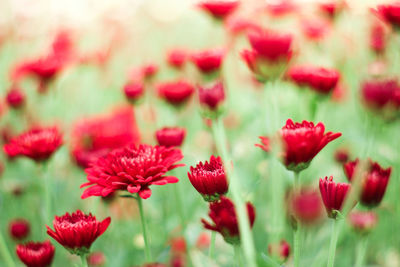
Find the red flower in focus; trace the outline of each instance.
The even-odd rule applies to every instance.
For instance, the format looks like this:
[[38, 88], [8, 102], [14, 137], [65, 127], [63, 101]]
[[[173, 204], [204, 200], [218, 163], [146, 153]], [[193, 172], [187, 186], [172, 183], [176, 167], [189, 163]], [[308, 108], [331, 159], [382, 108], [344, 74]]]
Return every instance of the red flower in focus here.
[[194, 92], [194, 88], [191, 84], [187, 82], [182, 80], [177, 80], [179, 81], [165, 82], [163, 83], [158, 85], [157, 87], [159, 95], [168, 102], [173, 105], [181, 105], [187, 101], [193, 93]]
[[3, 148], [5, 153], [10, 157], [24, 156], [32, 159], [36, 161], [43, 161], [48, 159], [62, 144], [62, 136], [56, 127], [49, 127], [45, 128], [37, 127], [29, 130], [16, 137], [12, 138], [8, 144], [5, 144]]
[[320, 191], [322, 199], [324, 204], [329, 218], [335, 219], [337, 217], [337, 213], [334, 211], [341, 211], [342, 206], [350, 188], [350, 184], [344, 183], [337, 183], [333, 182], [333, 176], [329, 177], [325, 177], [325, 179], [320, 178], [319, 185]]
[[284, 148], [283, 157], [286, 168], [293, 171], [298, 172], [308, 167], [312, 159], [330, 142], [341, 136], [341, 133], [325, 132], [325, 127], [323, 123], [319, 123], [315, 125], [311, 122], [304, 121], [301, 123], [295, 123], [290, 119], [288, 119], [285, 126], [281, 129], [280, 134], [282, 138]]
[[157, 141], [160, 146], [171, 147], [178, 147], [182, 145], [184, 139], [186, 134], [186, 130], [184, 128], [176, 127], [166, 127], [161, 129], [156, 132], [156, 137]]
[[134, 82], [132, 81], [128, 83], [123, 88], [126, 99], [132, 103], [135, 103], [143, 96], [144, 92], [144, 86], [142, 82]]
[[255, 144], [255, 146], [259, 147], [265, 151], [266, 152], [270, 152], [270, 141], [269, 137], [265, 136], [260, 136], [259, 139], [261, 140], [261, 144]]
[[365, 81], [362, 85], [362, 96], [367, 106], [373, 109], [378, 110], [382, 110], [385, 108], [394, 108], [398, 109], [400, 106], [400, 87], [396, 79], [385, 79], [383, 80], [373, 80]]
[[76, 212], [71, 214], [67, 213], [60, 217], [56, 215], [53, 224], [54, 230], [46, 225], [48, 235], [50, 236], [67, 249], [71, 254], [84, 255], [88, 253], [93, 242], [106, 231], [112, 219], [109, 217], [100, 222], [96, 220], [96, 217], [91, 214], [87, 215], [78, 209]]
[[103, 253], [101, 252], [93, 252], [88, 255], [87, 260], [89, 266], [103, 266], [105, 264], [106, 260], [106, 259]]
[[329, 69], [321, 67], [310, 66], [306, 65], [302, 65], [300, 66], [294, 66], [288, 71], [288, 75], [292, 81], [294, 81], [297, 85], [302, 86], [307, 86], [319, 93], [324, 94], [329, 94], [335, 88], [338, 83], [340, 77], [340, 73], [334, 69]]
[[199, 3], [199, 7], [205, 11], [209, 13], [214, 17], [218, 19], [223, 19], [232, 13], [238, 6], [240, 2], [237, 0], [203, 0]]
[[28, 267], [47, 267], [51, 265], [54, 255], [55, 249], [53, 245], [48, 240], [43, 242], [29, 242], [25, 244], [20, 244], [16, 246], [16, 253], [20, 260]]
[[169, 52], [167, 56], [167, 61], [170, 66], [178, 69], [183, 67], [187, 59], [187, 52], [184, 50], [178, 49], [174, 49]]
[[366, 234], [370, 232], [376, 225], [378, 221], [378, 217], [375, 213], [371, 211], [369, 212], [356, 211], [351, 213], [350, 213], [348, 218], [350, 223], [350, 224], [354, 230], [362, 234]]
[[284, 240], [281, 240], [279, 243], [271, 244], [268, 245], [268, 253], [271, 255], [281, 263], [285, 262], [288, 258], [290, 254], [290, 247], [289, 243]]
[[205, 161], [205, 163], [200, 162], [194, 167], [190, 167], [190, 172], [188, 172], [188, 176], [190, 181], [193, 186], [203, 197], [205, 201], [214, 202], [220, 199], [220, 196], [226, 194], [228, 190], [228, 183], [226, 175], [221, 158], [217, 156], [217, 158], [212, 155], [210, 158], [209, 162]]
[[225, 92], [223, 82], [219, 81], [214, 84], [208, 87], [203, 86], [199, 87], [199, 96], [200, 104], [207, 107], [208, 109], [212, 111], [216, 111], [220, 105], [223, 100], [224, 102], [225, 96]]
[[205, 50], [195, 53], [191, 54], [191, 59], [192, 61], [200, 71], [206, 74], [219, 70], [221, 66], [225, 52], [223, 49], [222, 49], [216, 48], [218, 49], [211, 49]]
[[[214, 231], [219, 232], [223, 237], [226, 242], [232, 244], [236, 244], [240, 242], [239, 229], [238, 222], [234, 205], [232, 201], [228, 198], [222, 196], [219, 201], [210, 203], [209, 208], [210, 208], [209, 215], [214, 224], [212, 224], [203, 219], [201, 220], [205, 228]], [[252, 227], [254, 223], [255, 219], [255, 210], [252, 204], [247, 203], [247, 210], [249, 219], [250, 227]]]
[[85, 168], [89, 167], [90, 163], [105, 155], [114, 149], [119, 148], [131, 143], [138, 143], [140, 138], [134, 115], [132, 108], [128, 106], [116, 110], [110, 114], [100, 116], [82, 120], [73, 126], [72, 137], [72, 154], [78, 165]]
[[7, 103], [10, 107], [15, 108], [20, 108], [25, 102], [25, 95], [23, 91], [19, 88], [17, 87], [13, 87], [7, 92], [6, 99]]
[[388, 4], [383, 4], [378, 6], [377, 9], [378, 14], [387, 22], [391, 24], [391, 25], [395, 27], [399, 27], [400, 25], [400, 1], [398, 1]]
[[28, 221], [24, 219], [15, 219], [9, 223], [9, 232], [12, 238], [16, 240], [22, 240], [26, 238], [29, 235], [30, 231], [30, 225]]
[[171, 176], [165, 176], [165, 173], [171, 170], [184, 165], [175, 163], [183, 158], [181, 151], [177, 148], [167, 148], [163, 146], [152, 146], [142, 144], [138, 146], [134, 145], [129, 145], [121, 149], [114, 150], [105, 156], [97, 160], [91, 167], [86, 169], [88, 182], [82, 185], [81, 188], [89, 186], [82, 194], [82, 199], [92, 196], [106, 196], [118, 190], [125, 190], [132, 194], [138, 193], [139, 197], [146, 199], [151, 196], [150, 185], [162, 185], [178, 182], [178, 178]]
[[[374, 207], [380, 204], [385, 193], [389, 180], [391, 173], [391, 167], [384, 169], [376, 162], [369, 160], [366, 170], [363, 170], [362, 176], [363, 182], [361, 195], [360, 200], [361, 204], [370, 207]], [[355, 161], [351, 161], [344, 165], [344, 170], [346, 175], [350, 182], [352, 181], [356, 173], [357, 166], [359, 165], [359, 161], [357, 158]]]
[[319, 195], [316, 190], [308, 189], [302, 189], [300, 193], [295, 193], [293, 192], [289, 199], [289, 206], [288, 208], [290, 213], [295, 219], [303, 224], [310, 225], [314, 223], [318, 222], [321, 217], [322, 213], [322, 203]]

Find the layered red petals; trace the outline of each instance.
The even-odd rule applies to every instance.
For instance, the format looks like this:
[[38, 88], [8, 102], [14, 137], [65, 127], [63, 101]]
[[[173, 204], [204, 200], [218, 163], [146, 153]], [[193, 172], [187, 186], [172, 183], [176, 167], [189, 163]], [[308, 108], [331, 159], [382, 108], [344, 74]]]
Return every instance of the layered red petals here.
[[337, 213], [334, 211], [341, 211], [344, 202], [348, 192], [350, 189], [350, 184], [344, 183], [336, 183], [333, 181], [333, 177], [325, 177], [325, 179], [320, 178], [319, 183], [319, 187], [322, 199], [326, 209], [328, 217], [335, 219], [337, 217]]
[[46, 267], [50, 266], [53, 260], [55, 249], [53, 245], [48, 240], [43, 242], [29, 242], [25, 244], [21, 244], [17, 245], [16, 249], [16, 253], [20, 260], [28, 267]]

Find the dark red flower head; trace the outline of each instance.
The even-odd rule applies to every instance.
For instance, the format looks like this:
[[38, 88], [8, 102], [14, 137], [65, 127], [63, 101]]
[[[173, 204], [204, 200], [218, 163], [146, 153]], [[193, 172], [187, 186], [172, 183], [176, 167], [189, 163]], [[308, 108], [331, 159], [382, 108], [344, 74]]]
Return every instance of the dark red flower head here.
[[93, 252], [88, 255], [87, 260], [89, 266], [103, 266], [105, 264], [106, 260], [105, 255], [101, 252]]
[[313, 224], [319, 221], [321, 217], [323, 209], [321, 199], [317, 191], [312, 189], [302, 189], [300, 193], [292, 192], [291, 197], [290, 195], [288, 206], [289, 212], [296, 220], [301, 222], [302, 224], [309, 225]]
[[46, 127], [48, 128], [35, 127], [22, 134], [11, 139], [9, 143], [4, 145], [3, 149], [8, 156], [11, 157], [23, 156], [28, 157], [36, 161], [40, 161], [47, 160], [63, 143], [62, 136], [57, 127]]
[[22, 240], [26, 238], [29, 235], [30, 231], [30, 225], [28, 221], [24, 219], [15, 219], [9, 223], [9, 232], [12, 238], [16, 240]]
[[281, 263], [285, 262], [288, 258], [290, 254], [290, 245], [286, 240], [282, 240], [278, 243], [270, 244], [268, 246], [268, 252], [273, 258], [278, 260]]
[[266, 152], [270, 152], [271, 147], [270, 146], [270, 138], [266, 136], [259, 136], [260, 141], [261, 139], [261, 144], [255, 144], [255, 146], [259, 147], [265, 151]]
[[330, 177], [325, 177], [325, 179], [320, 178], [319, 185], [320, 191], [322, 199], [324, 204], [329, 218], [335, 219], [337, 215], [336, 211], [341, 211], [344, 202], [348, 192], [350, 188], [350, 184], [344, 183], [335, 183], [332, 176]]
[[[391, 167], [384, 169], [376, 162], [369, 160], [367, 165], [367, 169], [361, 173], [363, 181], [363, 184], [360, 199], [361, 204], [370, 207], [374, 207], [380, 204], [385, 193], [389, 180], [391, 173]], [[351, 161], [344, 165], [344, 170], [347, 177], [351, 182], [356, 173], [356, 169], [359, 164], [359, 160], [357, 158], [355, 161]]]
[[200, 86], [199, 89], [199, 96], [200, 104], [206, 107], [210, 110], [212, 111], [216, 111], [225, 98], [225, 92], [223, 82], [219, 81], [209, 86]]
[[132, 103], [135, 103], [143, 96], [144, 92], [144, 86], [142, 82], [140, 81], [132, 81], [128, 83], [123, 88], [126, 99]]
[[214, 157], [213, 154], [210, 158], [209, 162], [205, 161], [205, 163], [200, 162], [194, 167], [190, 167], [190, 172], [188, 172], [188, 176], [191, 183], [194, 187], [203, 197], [206, 201], [213, 202], [219, 200], [220, 196], [226, 194], [228, 190], [228, 183], [225, 171], [220, 157]]
[[341, 1], [343, 0], [329, 0], [331, 1], [327, 1], [319, 3], [319, 8], [322, 12], [323, 13], [330, 18], [334, 18], [336, 15], [340, 13], [345, 6], [344, 2]]
[[177, 147], [181, 146], [184, 140], [186, 133], [186, 132], [185, 128], [175, 127], [164, 127], [156, 132], [156, 137], [157, 141], [160, 146], [171, 147]]
[[398, 1], [388, 4], [383, 4], [378, 6], [377, 9], [378, 14], [386, 21], [395, 27], [400, 27], [400, 1]]
[[286, 168], [293, 171], [298, 172], [308, 167], [312, 159], [330, 142], [341, 136], [341, 133], [325, 132], [325, 126], [321, 122], [316, 125], [311, 122], [304, 121], [301, 123], [295, 123], [290, 119], [288, 119], [285, 126], [281, 129], [280, 134], [282, 138], [284, 147], [283, 158]]
[[158, 92], [160, 96], [161, 97], [171, 104], [177, 106], [184, 104], [191, 96], [194, 92], [194, 88], [191, 84], [187, 82], [182, 80], [177, 80], [179, 81], [165, 82], [157, 86]]
[[167, 61], [170, 66], [178, 69], [183, 67], [186, 62], [187, 58], [187, 51], [180, 49], [176, 49], [169, 51], [169, 53], [167, 55]]
[[[232, 244], [236, 244], [240, 242], [239, 229], [235, 208], [233, 202], [229, 198], [222, 196], [219, 201], [210, 203], [209, 208], [210, 208], [209, 215], [214, 224], [209, 223], [204, 219], [201, 220], [205, 228], [214, 231], [219, 232], [223, 237], [226, 242]], [[254, 223], [255, 219], [255, 210], [252, 204], [247, 203], [247, 210], [249, 219], [250, 227], [252, 227]]]
[[363, 98], [367, 106], [375, 110], [382, 110], [388, 108], [393, 108], [398, 109], [400, 106], [400, 87], [396, 79], [384, 79], [382, 80], [369, 80], [364, 82], [361, 87], [362, 93]]
[[223, 19], [232, 13], [238, 6], [240, 2], [237, 0], [202, 0], [199, 5], [199, 7], [209, 13], [214, 17], [218, 19]]
[[378, 217], [377, 217], [376, 213], [370, 211], [370, 212], [355, 211], [355, 212], [350, 213], [348, 218], [350, 223], [350, 224], [354, 230], [362, 234], [366, 234], [370, 232], [376, 225], [378, 221]]
[[20, 244], [16, 246], [16, 253], [21, 261], [28, 267], [49, 267], [51, 264], [54, 256], [55, 250], [54, 246], [48, 240], [43, 242], [29, 242], [25, 244]]
[[178, 182], [178, 178], [171, 176], [166, 176], [165, 173], [171, 170], [184, 165], [176, 163], [184, 157], [178, 148], [167, 148], [163, 146], [153, 146], [141, 144], [137, 146], [132, 144], [120, 149], [115, 150], [103, 157], [99, 159], [90, 167], [85, 170], [89, 182], [80, 186], [82, 187], [91, 186], [82, 193], [82, 198], [86, 198], [90, 196], [106, 196], [118, 190], [125, 190], [132, 194], [137, 193], [142, 199], [146, 199], [151, 196], [151, 192], [150, 185], [162, 185]]
[[106, 231], [112, 219], [109, 217], [100, 222], [96, 220], [96, 217], [91, 214], [87, 215], [78, 209], [77, 211], [71, 214], [67, 213], [60, 217], [56, 215], [53, 224], [54, 230], [46, 225], [48, 235], [50, 236], [67, 249], [70, 253], [80, 255], [86, 255], [89, 251], [92, 244], [96, 239]]
[[196, 53], [192, 53], [191, 58], [192, 61], [200, 71], [206, 74], [219, 70], [222, 64], [223, 59], [225, 52], [223, 49], [216, 48], [218, 49], [210, 49], [201, 51]]
[[340, 74], [337, 70], [333, 69], [329, 69], [321, 67], [317, 67], [309, 65], [301, 65], [299, 66], [294, 66], [288, 71], [288, 75], [292, 81], [294, 81], [297, 85], [302, 86], [307, 86], [313, 90], [319, 93], [323, 94], [327, 94], [333, 91], [337, 84], [339, 80]]
[[19, 88], [14, 86], [7, 92], [6, 99], [7, 103], [10, 107], [15, 108], [20, 108], [25, 102], [25, 95], [23, 91]]
[[150, 79], [154, 77], [157, 73], [159, 69], [158, 65], [154, 64], [148, 64], [143, 66], [142, 66], [140, 70], [141, 74], [144, 79]]
[[349, 158], [349, 150], [347, 148], [343, 147], [336, 150], [334, 155], [335, 161], [341, 164], [348, 162]]

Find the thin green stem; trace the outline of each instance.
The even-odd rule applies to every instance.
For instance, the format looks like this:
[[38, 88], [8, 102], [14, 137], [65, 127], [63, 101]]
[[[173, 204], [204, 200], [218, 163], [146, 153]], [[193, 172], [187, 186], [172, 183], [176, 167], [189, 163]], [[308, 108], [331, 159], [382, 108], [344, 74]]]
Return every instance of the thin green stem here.
[[[298, 267], [300, 262], [300, 255], [301, 231], [302, 229], [300, 221], [296, 221], [296, 225], [294, 231], [294, 267]], [[294, 174], [293, 189], [295, 194], [299, 194], [301, 189], [300, 182], [300, 173], [298, 172], [294, 172]]]
[[146, 223], [145, 217], [143, 209], [142, 199], [138, 196], [137, 195], [137, 200], [139, 209], [142, 227], [143, 236], [145, 245], [145, 252], [146, 260], [147, 262], [151, 262], [152, 260], [150, 248], [147, 234]]
[[87, 259], [87, 255], [85, 254], [84, 254], [80, 256], [82, 265], [82, 267], [88, 267]]
[[212, 231], [211, 234], [211, 238], [209, 252], [209, 258], [211, 258], [212, 259], [214, 255], [215, 243], [216, 236], [216, 232], [214, 231]]
[[243, 266], [243, 263], [242, 258], [240, 245], [233, 245], [234, 251], [234, 255], [235, 261], [239, 267]]
[[337, 242], [338, 238], [339, 230], [338, 224], [339, 224], [337, 219], [334, 219], [334, 221], [332, 225], [332, 229], [330, 245], [328, 259], [327, 267], [333, 267], [335, 258]]
[[366, 252], [368, 244], [368, 237], [363, 237], [360, 241], [357, 246], [356, 259], [354, 266], [355, 267], [362, 267], [364, 262]]
[[186, 227], [184, 211], [182, 203], [181, 193], [179, 189], [179, 183], [174, 185], [173, 185], [176, 205], [177, 209], [177, 212], [181, 221], [182, 232], [184, 232]]
[[11, 255], [7, 247], [5, 240], [1, 231], [0, 232], [0, 250], [1, 256], [8, 267], [15, 267], [15, 264]]
[[39, 173], [39, 177], [42, 181], [43, 185], [44, 205], [43, 203], [44, 211], [42, 212], [43, 216], [43, 223], [46, 224], [50, 224], [51, 222], [51, 200], [52, 202], [51, 195], [51, 180], [49, 175], [48, 174], [48, 161], [44, 161], [39, 167], [40, 167]]

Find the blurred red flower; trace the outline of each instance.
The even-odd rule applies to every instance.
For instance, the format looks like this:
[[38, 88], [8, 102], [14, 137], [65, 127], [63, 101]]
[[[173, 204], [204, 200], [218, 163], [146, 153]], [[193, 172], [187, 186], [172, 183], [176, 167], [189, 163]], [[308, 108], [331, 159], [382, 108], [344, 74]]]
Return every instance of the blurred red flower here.
[[377, 6], [377, 11], [380, 16], [387, 22], [391, 24], [391, 25], [395, 27], [399, 27], [400, 25], [400, 1], [396, 1], [389, 4], [382, 4]]
[[374, 19], [372, 23], [370, 31], [370, 46], [373, 51], [377, 54], [380, 54], [384, 52], [386, 48], [387, 44], [387, 40], [388, 30], [386, 26], [382, 22], [377, 19]]
[[269, 137], [265, 136], [259, 136], [260, 141], [261, 139], [261, 144], [255, 144], [255, 146], [259, 147], [265, 151], [266, 152], [270, 152], [270, 141]]
[[174, 146], [178, 147], [182, 145], [184, 139], [186, 134], [186, 130], [184, 128], [176, 127], [165, 127], [155, 132], [157, 141], [160, 146], [170, 147], [174, 147]]
[[311, 40], [318, 41], [324, 38], [330, 29], [330, 24], [323, 19], [312, 18], [314, 19], [310, 19], [304, 20], [301, 23], [303, 33], [307, 38]]
[[132, 103], [137, 103], [138, 100], [143, 96], [144, 92], [144, 86], [143, 82], [139, 81], [131, 81], [126, 84], [123, 89], [124, 91], [125, 96], [128, 101]]
[[235, 9], [239, 6], [240, 2], [241, 1], [235, 0], [203, 0], [199, 3], [199, 7], [209, 13], [214, 17], [218, 19], [223, 19], [235, 11]]
[[216, 111], [225, 98], [225, 91], [223, 83], [219, 81], [209, 86], [200, 86], [199, 89], [199, 96], [200, 104], [207, 107], [208, 109], [212, 111]]
[[3, 149], [7, 156], [12, 157], [23, 156], [28, 157], [36, 161], [43, 161], [48, 159], [63, 143], [62, 136], [57, 127], [35, 127], [11, 139], [9, 143], [4, 145]]
[[15, 108], [19, 108], [24, 105], [25, 101], [25, 96], [24, 92], [18, 87], [14, 86], [7, 92], [6, 99], [7, 103], [10, 107]]
[[93, 252], [88, 255], [87, 260], [89, 266], [103, 266], [105, 264], [106, 260], [106, 259], [103, 253], [101, 252]]
[[184, 164], [175, 164], [183, 158], [181, 151], [177, 148], [167, 148], [163, 146], [153, 146], [141, 144], [137, 146], [132, 144], [120, 149], [116, 149], [105, 156], [100, 158], [90, 167], [85, 170], [89, 182], [82, 184], [81, 187], [91, 186], [82, 193], [82, 199], [92, 196], [106, 196], [118, 190], [126, 190], [132, 194], [138, 193], [139, 197], [146, 199], [151, 196], [151, 192], [150, 185], [164, 185], [170, 183], [175, 183], [179, 181], [175, 176], [165, 176], [165, 173], [178, 167], [184, 166]]
[[396, 79], [378, 79], [376, 80], [368, 80], [363, 83], [361, 87], [362, 92], [362, 96], [367, 106], [375, 110], [379, 110], [383, 111], [383, 109], [400, 108], [400, 87]]
[[[223, 237], [226, 242], [232, 244], [236, 244], [240, 242], [239, 229], [238, 222], [234, 205], [232, 201], [228, 198], [222, 196], [220, 201], [210, 203], [209, 208], [210, 208], [209, 215], [214, 224], [212, 224], [203, 219], [201, 220], [205, 228], [214, 231], [219, 232]], [[249, 219], [250, 227], [252, 227], [254, 223], [255, 219], [255, 210], [252, 204], [247, 203], [247, 210]]]
[[166, 82], [162, 83], [157, 86], [158, 92], [160, 96], [172, 105], [176, 105], [177, 106], [181, 105], [187, 101], [191, 96], [194, 92], [194, 86], [189, 83], [185, 81], [181, 80], [177, 80], [177, 81]]
[[350, 156], [349, 155], [349, 151], [348, 149], [344, 147], [345, 148], [340, 148], [336, 150], [334, 155], [335, 161], [341, 164], [348, 162]]
[[290, 14], [294, 12], [298, 9], [297, 5], [291, 0], [280, 0], [276, 1], [272, 1], [267, 3], [266, 8], [269, 14], [276, 17], [279, 17]]
[[291, 215], [297, 220], [306, 225], [310, 225], [318, 222], [321, 217], [322, 213], [322, 204], [320, 196], [316, 190], [304, 188], [299, 193], [292, 192], [292, 193], [289, 199], [289, 206], [288, 208]]
[[208, 74], [215, 71], [219, 70], [222, 64], [225, 52], [224, 50], [219, 48], [214, 48], [216, 49], [211, 49], [205, 50], [191, 54], [191, 60], [202, 73]]
[[288, 258], [290, 254], [290, 244], [285, 240], [281, 240], [279, 243], [275, 243], [271, 244], [268, 245], [268, 252], [273, 258], [278, 260], [281, 263], [285, 262]]
[[93, 242], [101, 235], [105, 232], [111, 222], [111, 218], [109, 217], [100, 222], [96, 220], [96, 217], [91, 214], [87, 215], [78, 209], [77, 211], [71, 214], [67, 213], [62, 216], [55, 216], [53, 223], [54, 230], [46, 225], [48, 235], [50, 236], [67, 249], [71, 254], [84, 255], [88, 253]]
[[55, 248], [48, 240], [43, 242], [29, 242], [25, 244], [20, 244], [16, 246], [16, 253], [20, 260], [28, 267], [46, 267], [50, 266], [53, 260], [54, 255], [55, 251]]
[[336, 16], [343, 10], [345, 6], [345, 2], [342, 0], [331, 0], [327, 1], [321, 2], [319, 4], [319, 8], [321, 12], [327, 16], [332, 19]]
[[214, 157], [213, 154], [210, 158], [209, 162], [205, 161], [206, 163], [200, 162], [194, 167], [190, 167], [190, 172], [188, 172], [188, 177], [190, 181], [193, 186], [203, 197], [205, 201], [214, 202], [219, 200], [221, 196], [227, 193], [228, 189], [228, 183], [225, 171], [220, 157]]
[[337, 215], [336, 211], [341, 211], [344, 201], [350, 188], [350, 184], [344, 183], [335, 183], [332, 176], [330, 177], [325, 177], [325, 179], [319, 179], [319, 185], [321, 196], [327, 212], [329, 218], [336, 219]]
[[178, 69], [183, 67], [186, 62], [187, 58], [188, 55], [186, 51], [182, 49], [174, 49], [170, 51], [169, 52], [167, 55], [167, 61], [170, 66]]
[[378, 221], [378, 217], [377, 217], [376, 213], [375, 213], [371, 211], [366, 212], [360, 211], [355, 211], [351, 213], [350, 213], [348, 217], [350, 224], [354, 230], [362, 234], [366, 234], [370, 232], [376, 225]]
[[9, 232], [12, 238], [16, 240], [22, 240], [26, 238], [29, 235], [30, 231], [30, 224], [27, 220], [23, 219], [14, 219], [16, 220], [12, 220], [9, 224]]

